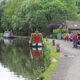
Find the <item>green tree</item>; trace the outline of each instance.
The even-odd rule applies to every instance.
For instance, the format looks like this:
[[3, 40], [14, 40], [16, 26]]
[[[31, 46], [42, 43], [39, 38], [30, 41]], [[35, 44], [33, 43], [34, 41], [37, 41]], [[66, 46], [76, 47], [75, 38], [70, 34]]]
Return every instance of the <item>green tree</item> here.
[[67, 10], [65, 14], [66, 19], [69, 20], [75, 20], [77, 17], [78, 7], [76, 5], [76, 1], [74, 0], [60, 0], [64, 3], [62, 4], [66, 4], [64, 5], [67, 6]]
[[6, 0], [4, 0], [0, 2], [0, 32], [3, 32], [3, 30], [1, 26], [1, 22], [2, 14], [5, 8]]
[[17, 35], [30, 35], [30, 33], [34, 31], [35, 28], [39, 28], [41, 33], [42, 31], [44, 36], [45, 33], [45, 36], [48, 32], [47, 25], [54, 22], [64, 23], [67, 20], [72, 20], [76, 19], [77, 13], [77, 7], [75, 1], [75, 0], [49, 0], [50, 1], [46, 0], [10, 0], [12, 1], [8, 1], [7, 4], [8, 4], [6, 8], [3, 13], [1, 20], [1, 25], [4, 29], [5, 30], [11, 30]]

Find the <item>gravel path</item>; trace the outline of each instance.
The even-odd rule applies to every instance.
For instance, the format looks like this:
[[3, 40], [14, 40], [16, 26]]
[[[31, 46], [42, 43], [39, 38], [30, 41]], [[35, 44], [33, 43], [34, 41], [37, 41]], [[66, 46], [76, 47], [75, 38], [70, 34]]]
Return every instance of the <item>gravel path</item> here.
[[[52, 79], [53, 80], [80, 80], [80, 48], [76, 48], [78, 49], [72, 47], [72, 42], [61, 40], [57, 40], [55, 41], [57, 45], [58, 42], [60, 45], [60, 49], [62, 53], [60, 61], [60, 64], [57, 69], [56, 72], [55, 72], [51, 75]], [[49, 39], [50, 42], [53, 42], [51, 41], [53, 40]]]

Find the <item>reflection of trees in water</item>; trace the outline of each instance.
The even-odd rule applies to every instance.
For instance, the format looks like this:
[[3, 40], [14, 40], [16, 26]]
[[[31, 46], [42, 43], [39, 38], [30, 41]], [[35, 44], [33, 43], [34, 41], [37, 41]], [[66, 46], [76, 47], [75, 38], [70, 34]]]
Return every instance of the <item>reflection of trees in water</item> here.
[[16, 38], [18, 39], [14, 39], [13, 45], [20, 46], [18, 47], [24, 46], [22, 47], [26, 46], [29, 46], [29, 38], [25, 39], [21, 38], [21, 39]]
[[[0, 40], [0, 55], [1, 53], [3, 42], [3, 40]], [[1, 60], [1, 55], [0, 58]]]
[[11, 71], [14, 71], [17, 75], [21, 75], [26, 78], [32, 79], [36, 80], [34, 79], [41, 74], [43, 71], [44, 73], [44, 71], [47, 67], [49, 65], [50, 61], [47, 55], [46, 57], [46, 53], [47, 54], [44, 50], [45, 55], [43, 56], [46, 58], [40, 58], [42, 57], [38, 58], [35, 58], [31, 59], [30, 53], [28, 45], [28, 43], [25, 43], [26, 41], [21, 42], [20, 39], [18, 42], [16, 39], [15, 43], [12, 44], [14, 45], [5, 45], [5, 43], [1, 49], [1, 52], [0, 57], [1, 55], [0, 59], [1, 63], [2, 63], [7, 67], [9, 67]]
[[25, 54], [23, 50], [21, 49], [23, 48], [15, 48], [15, 47], [11, 49], [10, 48], [9, 46], [8, 49], [5, 47], [3, 47], [3, 51], [1, 57], [2, 55], [2, 62], [5, 66], [10, 68], [10, 70], [16, 72], [17, 75], [23, 75], [25, 77], [30, 77], [28, 78], [32, 77], [30, 75], [34, 74], [33, 73], [31, 69], [32, 68], [32, 64], [30, 58], [30, 56], [26, 54], [29, 54], [27, 53]]

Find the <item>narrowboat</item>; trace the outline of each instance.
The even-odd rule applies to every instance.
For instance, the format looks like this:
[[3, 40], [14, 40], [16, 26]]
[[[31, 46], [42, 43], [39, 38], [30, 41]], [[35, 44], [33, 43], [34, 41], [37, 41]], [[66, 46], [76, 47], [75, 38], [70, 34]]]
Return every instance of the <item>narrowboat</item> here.
[[42, 33], [38, 32], [38, 29], [35, 33], [31, 33], [31, 35], [29, 43], [31, 47], [43, 47], [44, 46], [43, 43], [43, 37]]

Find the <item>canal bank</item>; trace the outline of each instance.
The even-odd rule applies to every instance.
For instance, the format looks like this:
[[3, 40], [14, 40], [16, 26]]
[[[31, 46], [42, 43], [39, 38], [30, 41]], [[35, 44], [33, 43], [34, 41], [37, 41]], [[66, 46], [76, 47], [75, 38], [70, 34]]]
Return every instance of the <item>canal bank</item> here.
[[[51, 76], [52, 78], [52, 80], [80, 80], [80, 48], [77, 49], [72, 47], [72, 42], [68, 41], [60, 40], [55, 40], [56, 45], [57, 43], [60, 44], [61, 54], [62, 52], [61, 57], [59, 61], [60, 63], [55, 72], [53, 72]], [[52, 42], [52, 39], [49, 39], [50, 42]]]
[[[50, 64], [46, 70], [45, 69], [45, 73], [44, 71], [40, 76], [40, 80], [53, 80], [51, 78], [51, 74], [56, 71], [57, 66], [58, 68], [59, 62], [59, 61], [61, 53], [56, 51], [57, 50], [52, 48], [52, 44], [48, 41], [44, 40], [44, 44], [46, 47], [46, 53], [47, 51], [49, 55], [46, 57], [49, 57], [51, 60]], [[43, 78], [45, 79], [42, 79]]]

